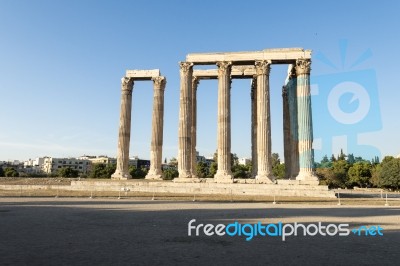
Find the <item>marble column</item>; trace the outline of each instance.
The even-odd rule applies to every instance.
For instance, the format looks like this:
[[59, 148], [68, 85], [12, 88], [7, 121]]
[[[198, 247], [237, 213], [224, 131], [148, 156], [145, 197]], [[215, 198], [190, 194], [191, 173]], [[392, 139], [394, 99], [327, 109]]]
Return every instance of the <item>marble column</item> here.
[[296, 78], [295, 69], [294, 65], [289, 65], [288, 70], [288, 81], [286, 86], [287, 90], [289, 107], [290, 131], [290, 148], [291, 160], [290, 173], [289, 178], [295, 179], [299, 172], [299, 162], [298, 139], [298, 125], [297, 118], [298, 120], [297, 103], [297, 83]]
[[272, 174], [271, 145], [271, 132], [270, 109], [269, 80], [270, 66], [271, 62], [264, 60], [260, 61], [256, 61], [255, 63], [257, 79], [257, 147], [258, 167], [256, 179], [260, 183], [271, 183], [275, 180]]
[[123, 180], [132, 178], [129, 172], [129, 149], [130, 143], [131, 121], [132, 97], [133, 83], [134, 85], [133, 78], [124, 77], [121, 81], [121, 97], [120, 116], [119, 135], [118, 142], [117, 161], [116, 172], [112, 175], [112, 179]]
[[196, 149], [197, 131], [196, 133], [197, 127], [197, 87], [199, 83], [199, 79], [196, 77], [192, 77], [192, 116], [191, 137], [191, 145], [192, 151], [191, 166], [192, 168], [191, 172], [192, 178], [197, 178], [197, 173], [196, 169], [197, 163], [197, 153]]
[[291, 139], [291, 129], [290, 118], [291, 114], [289, 110], [289, 105], [288, 92], [289, 88], [285, 84], [282, 88], [283, 116], [283, 133], [284, 151], [285, 173], [285, 178], [288, 179], [291, 177], [292, 158], [291, 149], [292, 144]]
[[216, 182], [225, 183], [233, 183], [233, 178], [231, 170], [231, 107], [230, 102], [231, 76], [230, 78], [232, 62], [222, 61], [217, 63], [218, 69], [218, 130], [217, 128], [218, 136], [217, 151], [218, 159], [218, 168], [217, 172], [214, 177]]
[[319, 183], [318, 179], [314, 172], [314, 154], [312, 146], [313, 138], [312, 115], [310, 88], [310, 80], [311, 60], [303, 59], [298, 59], [296, 62], [297, 88], [298, 124], [298, 135], [299, 163], [300, 169], [296, 180], [306, 181], [306, 183], [315, 184]]
[[164, 76], [153, 77], [153, 102], [152, 125], [152, 135], [150, 157], [150, 168], [146, 178], [147, 179], [163, 180], [162, 165], [162, 157], [163, 135], [164, 109], [164, 95], [166, 80]]
[[251, 175], [253, 179], [257, 174], [257, 167], [258, 163], [257, 152], [257, 77], [253, 77], [251, 85], [251, 141], [252, 163], [252, 171]]
[[193, 63], [187, 62], [180, 62], [180, 100], [179, 123], [179, 129], [178, 136], [179, 140], [178, 155], [178, 165], [179, 177], [174, 179], [175, 182], [192, 182], [191, 175], [192, 169], [191, 165], [192, 157], [191, 138], [192, 118], [192, 87]]

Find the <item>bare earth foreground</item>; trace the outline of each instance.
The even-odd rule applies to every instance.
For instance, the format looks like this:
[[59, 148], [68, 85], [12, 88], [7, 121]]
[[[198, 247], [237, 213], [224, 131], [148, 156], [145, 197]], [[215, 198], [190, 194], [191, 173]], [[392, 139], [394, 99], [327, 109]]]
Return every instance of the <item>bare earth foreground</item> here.
[[[398, 257], [400, 238], [400, 208], [380, 206], [337, 206], [329, 204], [274, 204], [262, 202], [237, 203], [233, 202], [206, 202], [123, 199], [53, 198], [10, 198], [0, 198], [0, 265], [7, 265], [229, 265], [360, 265], [398, 265]], [[250, 241], [246, 241], [244, 236], [188, 236], [188, 222], [195, 218], [197, 223], [228, 224], [235, 221], [242, 223], [295, 223], [350, 223], [350, 229], [362, 225], [381, 225], [384, 229], [383, 236], [338, 236], [291, 236], [285, 241], [278, 237], [268, 237], [256, 236]]]

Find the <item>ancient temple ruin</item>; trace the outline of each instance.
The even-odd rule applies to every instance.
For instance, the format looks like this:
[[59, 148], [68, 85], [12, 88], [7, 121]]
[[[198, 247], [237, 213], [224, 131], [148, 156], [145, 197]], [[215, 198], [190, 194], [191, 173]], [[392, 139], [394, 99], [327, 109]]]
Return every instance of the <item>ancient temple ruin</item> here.
[[[282, 90], [284, 125], [284, 153], [286, 169], [286, 177], [298, 180], [304, 184], [317, 185], [319, 181], [314, 172], [314, 156], [312, 147], [313, 137], [310, 86], [311, 50], [306, 50], [299, 48], [287, 48], [283, 49], [268, 49], [260, 51], [220, 53], [202, 53], [188, 54], [185, 61], [179, 63], [180, 67], [180, 96], [178, 166], [179, 176], [173, 182], [201, 182], [196, 174], [196, 146], [197, 132], [196, 128], [197, 112], [197, 89], [202, 79], [218, 79], [218, 115], [217, 136], [218, 169], [216, 174], [211, 182], [224, 183], [234, 183], [231, 170], [231, 110], [230, 99], [231, 79], [238, 78], [246, 78], [251, 79], [251, 93], [252, 155], [253, 175], [256, 183], [274, 183], [276, 178], [272, 175], [271, 156], [271, 139], [270, 94], [269, 78], [271, 66], [275, 64], [285, 64], [289, 65], [287, 78]], [[121, 107], [117, 162], [117, 171], [112, 175], [113, 179], [127, 179], [131, 178], [128, 171], [132, 92], [134, 80], [154, 80], [154, 94], [151, 148], [151, 166], [147, 179], [162, 179], [161, 162], [162, 150], [165, 77], [160, 76], [160, 70], [128, 70], [122, 81], [122, 90]], [[217, 69], [202, 70], [192, 69], [197, 65], [217, 65]]]

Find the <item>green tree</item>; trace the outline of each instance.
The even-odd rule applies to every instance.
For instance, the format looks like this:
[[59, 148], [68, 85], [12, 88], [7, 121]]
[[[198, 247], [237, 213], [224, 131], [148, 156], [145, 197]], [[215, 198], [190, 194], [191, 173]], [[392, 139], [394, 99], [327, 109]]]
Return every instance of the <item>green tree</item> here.
[[232, 173], [235, 179], [236, 178], [250, 178], [251, 174], [251, 166], [249, 165], [245, 165], [237, 164], [232, 167]]
[[19, 174], [14, 168], [10, 167], [6, 167], [4, 171], [4, 175], [7, 177], [18, 177], [19, 175]]
[[378, 164], [379, 164], [379, 157], [378, 156], [374, 156], [376, 157], [372, 158], [371, 163], [375, 165]]
[[337, 160], [333, 162], [332, 161], [332, 166], [329, 168], [317, 168], [316, 171], [317, 176], [321, 179], [321, 184], [323, 184], [327, 185], [331, 188], [337, 188], [339, 187], [344, 188], [347, 181], [348, 181], [348, 177], [347, 172], [348, 174], [349, 164], [344, 160]]
[[395, 158], [391, 156], [387, 156], [382, 160], [381, 167], [379, 174], [380, 184], [384, 187], [398, 189], [400, 186], [400, 158]]
[[92, 168], [89, 174], [89, 178], [102, 178], [106, 179], [111, 178], [111, 175], [115, 172], [116, 168], [116, 164], [103, 164], [99, 163], [101, 164], [94, 164], [93, 163]]
[[198, 162], [196, 165], [196, 173], [199, 178], [203, 178], [207, 177], [209, 173], [209, 169], [206, 163], [202, 162]]
[[319, 178], [321, 183], [321, 185], [326, 185], [330, 187], [328, 188], [333, 188], [342, 187], [342, 183], [332, 171], [332, 169], [330, 168], [317, 168], [316, 170], [316, 174]]
[[348, 173], [348, 180], [346, 184], [347, 186], [352, 187], [355, 185], [357, 185], [361, 187], [365, 187], [369, 185], [370, 183], [371, 174], [372, 170], [372, 165], [366, 162], [359, 162], [355, 163], [349, 168]]
[[279, 155], [278, 153], [272, 153], [271, 158], [272, 160], [271, 163], [273, 169], [275, 166], [280, 164], [280, 160]]
[[346, 156], [343, 152], [343, 149], [341, 149], [340, 154], [338, 156], [338, 160], [346, 160]]
[[218, 164], [216, 162], [212, 162], [210, 166], [209, 174], [208, 177], [213, 178], [216, 173], [218, 169]]
[[279, 179], [282, 178], [284, 178], [285, 174], [285, 165], [283, 164], [281, 164], [279, 154], [277, 153], [272, 153], [271, 159], [272, 159], [271, 165], [272, 167], [272, 172], [273, 176], [274, 176]]
[[327, 154], [326, 156], [325, 154], [321, 161], [321, 165], [325, 163], [328, 163], [329, 161]]
[[364, 159], [360, 156], [356, 156], [358, 157], [354, 157], [355, 161], [355, 163], [358, 162], [369, 162], [369, 161]]
[[332, 161], [329, 160], [327, 155], [325, 155], [322, 159], [320, 163], [320, 167], [323, 168], [330, 168], [332, 165]]
[[179, 172], [174, 168], [169, 168], [164, 170], [163, 169], [164, 180], [171, 180], [179, 176]]
[[4, 171], [2, 167], [0, 167], [0, 177], [4, 177], [5, 175]]
[[232, 167], [239, 164], [239, 159], [236, 153], [231, 153], [231, 167]]
[[340, 183], [340, 186], [343, 187], [345, 187], [344, 186], [348, 180], [348, 175], [347, 175], [349, 167], [350, 167], [346, 160], [336, 160], [332, 165], [332, 170], [336, 178]]
[[382, 166], [380, 165], [382, 164], [377, 164], [376, 166], [375, 164], [371, 172], [371, 177], [370, 182], [374, 187], [378, 187], [378, 188], [382, 187], [382, 184], [380, 176]]
[[272, 168], [273, 176], [274, 176], [278, 179], [281, 179], [285, 177], [285, 164], [284, 163], [280, 164], [274, 165], [276, 166]]
[[353, 154], [348, 154], [347, 157], [347, 162], [351, 165], [355, 163], [355, 158]]
[[145, 178], [146, 175], [148, 171], [147, 169], [143, 167], [141, 168], [137, 168], [134, 166], [130, 166], [129, 168], [129, 172], [133, 179], [141, 179]]
[[57, 170], [57, 176], [60, 177], [70, 178], [74, 178], [79, 176], [79, 171], [71, 168], [72, 167], [64, 167]]

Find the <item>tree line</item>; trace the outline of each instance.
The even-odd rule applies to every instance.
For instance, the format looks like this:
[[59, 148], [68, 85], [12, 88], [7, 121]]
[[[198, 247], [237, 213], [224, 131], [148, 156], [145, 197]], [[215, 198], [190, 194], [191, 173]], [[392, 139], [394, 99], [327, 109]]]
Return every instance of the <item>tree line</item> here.
[[[400, 187], [400, 158], [395, 158], [392, 156], [386, 156], [380, 163], [378, 157], [374, 157], [371, 161], [349, 154], [345, 155], [343, 151], [337, 156], [332, 155], [329, 159], [326, 154], [320, 162], [315, 163], [315, 173], [319, 177], [321, 185], [327, 185], [331, 188], [373, 187], [380, 188], [394, 189], [398, 190]], [[74, 178], [78, 177], [87, 178], [100, 178], [105, 179], [110, 178], [116, 169], [116, 164], [93, 164], [90, 172], [86, 174], [81, 174], [76, 170], [68, 167], [58, 169], [56, 173], [48, 174], [33, 174], [29, 177], [59, 177]], [[231, 159], [232, 173], [234, 178], [252, 178], [252, 163], [245, 165], [240, 164], [236, 154], [231, 154]], [[198, 178], [213, 178], [218, 169], [217, 160], [217, 155], [215, 152], [214, 157], [214, 161], [210, 164], [203, 162], [198, 162], [196, 166], [196, 170]], [[273, 175], [278, 179], [284, 178], [285, 172], [285, 164], [280, 162], [278, 153], [272, 153], [272, 169]], [[171, 180], [178, 177], [177, 160], [173, 157], [169, 163], [167, 168], [163, 170], [164, 180]], [[129, 172], [133, 179], [143, 178], [147, 175], [148, 169], [144, 167], [129, 166]], [[0, 167], [0, 177], [13, 177], [24, 176], [11, 166], [4, 169]]]
[[386, 156], [380, 163], [378, 157], [374, 157], [371, 161], [363, 159], [362, 157], [356, 157], [352, 154], [345, 155], [342, 150], [341, 153], [336, 157], [333, 155], [328, 159], [327, 155], [323, 157], [320, 163], [316, 163], [316, 175], [320, 178], [321, 184], [327, 185], [331, 188], [375, 187], [378, 188], [399, 189], [400, 185], [400, 158], [395, 158], [392, 156]]

